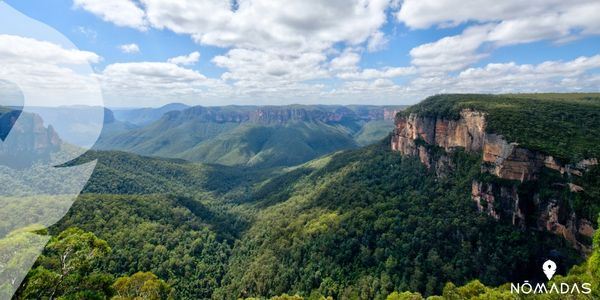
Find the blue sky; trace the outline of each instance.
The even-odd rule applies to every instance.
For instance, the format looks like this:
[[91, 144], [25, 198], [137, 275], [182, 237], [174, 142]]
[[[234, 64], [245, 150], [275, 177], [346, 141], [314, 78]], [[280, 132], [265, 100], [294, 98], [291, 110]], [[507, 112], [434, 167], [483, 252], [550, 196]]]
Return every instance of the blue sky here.
[[[401, 104], [414, 103], [431, 94], [450, 92], [536, 92], [597, 91], [600, 84], [600, 46], [600, 20], [592, 13], [600, 10], [598, 1], [576, 1], [570, 2], [549, 0], [528, 2], [508, 0], [500, 4], [496, 1], [412, 0], [398, 1], [378, 0], [296, 1], [240, 0], [236, 10], [226, 0], [51, 0], [6, 0], [7, 4], [18, 11], [55, 29], [67, 38], [82, 52], [95, 54], [99, 59], [89, 62], [102, 89], [106, 106], [156, 106], [172, 102], [205, 105], [242, 104], [345, 103]], [[199, 57], [184, 57], [197, 52]]]

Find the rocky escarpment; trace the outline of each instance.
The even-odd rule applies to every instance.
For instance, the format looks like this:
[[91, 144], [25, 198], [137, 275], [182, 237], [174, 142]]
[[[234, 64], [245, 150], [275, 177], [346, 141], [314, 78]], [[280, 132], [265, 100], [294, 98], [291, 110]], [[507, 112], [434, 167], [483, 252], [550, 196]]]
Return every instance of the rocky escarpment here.
[[196, 106], [180, 111], [172, 111], [165, 114], [165, 118], [171, 121], [182, 120], [191, 120], [222, 123], [228, 122], [239, 123], [247, 122], [264, 124], [279, 123], [284, 123], [292, 121], [318, 121], [327, 123], [340, 122], [345, 120], [356, 121], [391, 120], [399, 110], [399, 108], [393, 108], [375, 107], [368, 106], [351, 109], [347, 107], [322, 107], [316, 106], [312, 107], [304, 106], [273, 106], [251, 107], [208, 107]]
[[[20, 168], [29, 167], [32, 163], [49, 159], [51, 154], [59, 150], [62, 142], [58, 135], [52, 126], [45, 127], [42, 119], [38, 114], [23, 113], [18, 116], [19, 120], [17, 123], [15, 118], [10, 114], [6, 114], [0, 115], [0, 125], [3, 131], [8, 132], [6, 140], [0, 146], [0, 165], [15, 168]], [[1, 120], [5, 118], [10, 118], [9, 121]]]
[[[446, 154], [459, 149], [481, 155], [481, 173], [493, 175], [494, 180], [484, 181], [480, 179], [473, 179], [471, 193], [479, 210], [498, 220], [505, 220], [522, 229], [531, 228], [550, 231], [563, 237], [572, 243], [577, 248], [584, 251], [588, 248], [578, 240], [580, 236], [591, 237], [593, 233], [592, 223], [585, 219], [579, 218], [571, 208], [558, 197], [539, 194], [536, 189], [519, 188], [525, 184], [537, 181], [545, 169], [558, 171], [565, 179], [581, 176], [592, 166], [599, 164], [596, 158], [587, 159], [575, 164], [563, 164], [552, 156], [522, 147], [518, 144], [509, 142], [500, 135], [486, 132], [486, 114], [482, 112], [467, 109], [460, 111], [460, 118], [456, 120], [420, 116], [413, 113], [406, 116], [399, 114], [395, 120], [396, 126], [391, 139], [391, 148], [405, 155], [417, 156], [421, 162], [441, 176], [450, 170], [453, 163]], [[583, 188], [571, 182], [561, 183], [572, 193], [582, 192]], [[443, 149], [442, 155], [433, 155], [433, 149]]]

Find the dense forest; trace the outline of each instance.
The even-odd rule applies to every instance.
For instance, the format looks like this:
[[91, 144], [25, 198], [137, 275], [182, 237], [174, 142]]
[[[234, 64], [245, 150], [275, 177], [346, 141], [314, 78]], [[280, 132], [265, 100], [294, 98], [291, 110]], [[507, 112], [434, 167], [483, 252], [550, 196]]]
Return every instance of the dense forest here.
[[[91, 157], [99, 160], [98, 168], [81, 196], [64, 219], [49, 231], [54, 235], [68, 234], [74, 228], [103, 240], [111, 250], [106, 251], [84, 270], [87, 275], [80, 275], [81, 289], [61, 289], [65, 296], [89, 288], [87, 276], [100, 273], [105, 282], [91, 288], [107, 290], [104, 295], [116, 295], [112, 280], [142, 272], [151, 272], [171, 288], [173, 297], [181, 299], [228, 299], [240, 297], [269, 297], [286, 293], [304, 296], [317, 295], [339, 299], [383, 299], [394, 291], [412, 291], [430, 295], [441, 293], [447, 281], [462, 284], [476, 278], [489, 286], [533, 276], [530, 265], [554, 249], [564, 254], [566, 267], [578, 262], [578, 257], [559, 237], [537, 232], [521, 232], [477, 212], [469, 196], [470, 179], [479, 173], [478, 157], [458, 151], [453, 159], [461, 162], [451, 176], [440, 181], [414, 158], [401, 156], [390, 151], [385, 141], [371, 147], [334, 154], [292, 169], [276, 177], [262, 180], [252, 171], [234, 173], [218, 167], [136, 156], [124, 153], [91, 153]], [[19, 293], [26, 296], [30, 285], [42, 270], [52, 270], [52, 255], [56, 255], [50, 247], [36, 265]], [[244, 198], [233, 197], [224, 192], [230, 184], [251, 192]], [[144, 173], [153, 168], [161, 169], [151, 175]], [[119, 191], [120, 195], [110, 194], [106, 191]], [[222, 180], [207, 180], [219, 176]]]
[[[97, 161], [97, 167], [82, 193], [64, 219], [46, 230], [35, 229], [34, 233], [52, 238], [15, 295], [15, 299], [413, 299], [513, 299], [507, 282], [546, 281], [538, 266], [549, 257], [559, 264], [557, 281], [591, 280], [597, 287], [600, 235], [596, 235], [593, 253], [588, 259], [559, 236], [543, 231], [522, 229], [479, 212], [471, 196], [471, 181], [481, 177], [481, 155], [458, 150], [447, 154], [452, 162], [445, 176], [438, 176], [434, 170], [429, 170], [415, 157], [403, 156], [390, 150], [389, 137], [370, 146], [336, 152], [293, 167], [262, 168], [196, 163], [180, 159], [164, 159], [112, 151], [91, 151], [68, 165]], [[407, 112], [443, 114], [452, 119], [458, 108], [469, 107], [486, 110], [491, 129], [520, 141], [525, 135], [497, 124], [511, 121], [505, 116], [496, 117], [493, 107], [510, 103], [516, 107], [528, 101], [554, 115], [563, 104], [565, 128], [573, 124], [570, 105], [581, 104], [574, 112], [593, 117], [596, 98], [581, 98], [565, 104], [551, 98], [507, 96], [498, 100], [492, 95], [478, 102], [450, 95], [430, 98]], [[587, 189], [583, 196], [567, 197], [582, 215], [590, 216], [598, 211], [598, 167], [576, 180]], [[574, 130], [568, 140], [583, 143], [569, 148], [577, 156], [595, 154], [597, 140], [583, 141], [599, 127], [583, 132]], [[550, 121], [536, 112], [528, 117], [532, 131]], [[548, 153], [559, 154], [539, 139], [530, 142]], [[540, 180], [544, 182], [559, 175], [547, 171]], [[580, 120], [577, 124], [597, 125], [594, 120]], [[564, 137], [557, 132], [552, 139]], [[593, 149], [582, 150], [589, 143]], [[533, 188], [524, 183], [522, 189]]]

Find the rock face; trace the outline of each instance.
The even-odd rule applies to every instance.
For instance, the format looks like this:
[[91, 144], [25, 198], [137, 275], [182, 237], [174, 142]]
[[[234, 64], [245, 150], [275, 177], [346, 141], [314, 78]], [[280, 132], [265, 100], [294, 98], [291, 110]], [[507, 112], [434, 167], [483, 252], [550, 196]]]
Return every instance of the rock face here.
[[[506, 181], [484, 182], [472, 180], [471, 197], [479, 210], [498, 220], [507, 220], [522, 230], [532, 226], [539, 230], [546, 230], [561, 236], [570, 242], [575, 248], [585, 252], [589, 247], [577, 241], [577, 235], [591, 237], [594, 231], [591, 222], [579, 218], [567, 209], [568, 204], [561, 203], [555, 199], [542, 199], [536, 194], [524, 196], [519, 194], [518, 185], [525, 182], [535, 182], [544, 168], [548, 168], [570, 176], [580, 176], [591, 167], [598, 164], [598, 160], [594, 158], [584, 160], [574, 165], [564, 165], [551, 156], [521, 147], [516, 143], [509, 143], [501, 135], [486, 133], [486, 113], [470, 110], [462, 110], [458, 120], [423, 117], [416, 114], [405, 116], [398, 115], [395, 120], [396, 125], [391, 140], [391, 149], [405, 155], [418, 157], [423, 164], [434, 171], [439, 176], [444, 176], [445, 169], [451, 168], [452, 162], [447, 155], [438, 156], [433, 160], [429, 150], [433, 147], [443, 148], [447, 154], [459, 148], [472, 153], [482, 153], [482, 172], [491, 174]], [[567, 188], [572, 192], [582, 192], [582, 187], [570, 183]], [[527, 219], [533, 214], [537, 220], [534, 225], [527, 224]]]
[[490, 166], [485, 170], [503, 179], [523, 181], [535, 180], [543, 167], [578, 176], [590, 167], [598, 164], [598, 160], [594, 158], [584, 160], [574, 165], [564, 165], [551, 156], [546, 155], [538, 151], [534, 151], [521, 147], [516, 143], [509, 143], [501, 135], [485, 133], [486, 126], [485, 113], [469, 110], [462, 110], [460, 120], [450, 120], [434, 118], [421, 117], [415, 114], [411, 114], [407, 117], [398, 117], [395, 121], [396, 127], [392, 136], [391, 146], [394, 151], [398, 151], [405, 155], [419, 155], [419, 157], [426, 157], [420, 149], [424, 147], [418, 143], [438, 146], [448, 151], [452, 151], [457, 148], [461, 148], [468, 152], [482, 152], [482, 160]]
[[0, 147], [0, 164], [15, 168], [21, 168], [28, 167], [32, 162], [49, 159], [50, 155], [54, 152], [59, 150], [62, 142], [55, 130], [51, 126], [45, 127], [42, 119], [38, 114], [22, 113], [20, 117], [20, 121], [14, 124], [10, 134], [4, 143]]
[[275, 106], [253, 107], [241, 107], [237, 109], [228, 109], [225, 107], [208, 107], [196, 106], [180, 111], [172, 111], [165, 114], [166, 119], [171, 121], [183, 119], [188, 120], [194, 119], [198, 121], [223, 123], [228, 122], [240, 123], [247, 122], [264, 124], [279, 123], [284, 123], [292, 121], [318, 121], [327, 123], [338, 122], [345, 120], [364, 121], [383, 120], [393, 120], [393, 116], [395, 116], [399, 109], [366, 106], [357, 108], [353, 110], [347, 107], [330, 107], [323, 109], [316, 107]]

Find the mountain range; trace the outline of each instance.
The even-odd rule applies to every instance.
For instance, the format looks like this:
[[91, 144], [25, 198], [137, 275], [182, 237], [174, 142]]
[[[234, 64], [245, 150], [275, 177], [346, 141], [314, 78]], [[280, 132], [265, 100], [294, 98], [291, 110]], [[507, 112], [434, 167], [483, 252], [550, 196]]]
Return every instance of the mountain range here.
[[156, 109], [136, 109], [129, 111], [118, 111], [111, 113], [108, 109], [105, 118], [105, 130], [96, 144], [94, 149], [103, 150], [120, 150], [145, 155], [172, 158], [180, 158], [192, 161], [223, 164], [262, 167], [293, 166], [334, 151], [354, 148], [372, 143], [386, 136], [393, 127], [393, 115], [403, 107], [298, 105], [284, 106], [265, 106], [185, 107], [179, 104], [173, 104]]
[[[63, 294], [86, 292], [95, 295], [111, 295], [112, 278], [150, 271], [173, 288], [173, 297], [184, 299], [389, 299], [468, 299], [512, 299], [506, 282], [547, 282], [540, 266], [550, 258], [558, 265], [554, 282], [588, 280], [598, 287], [597, 273], [598, 242], [591, 246], [600, 208], [599, 177], [600, 94], [541, 94], [495, 95], [435, 95], [416, 105], [389, 114], [380, 108], [360, 110], [354, 107], [269, 107], [267, 111], [253, 107], [190, 108], [168, 112], [155, 122], [104, 138], [130, 137], [140, 149], [154, 149], [153, 157], [120, 151], [93, 150], [71, 163], [75, 165], [96, 159], [98, 165], [78, 201], [60, 223], [48, 230], [54, 236], [76, 227], [105, 241], [113, 250], [95, 262], [92, 273], [77, 272]], [[208, 136], [205, 150], [216, 149], [213, 160], [225, 159], [230, 150], [254, 145], [248, 141], [265, 140], [252, 151], [284, 151], [259, 162], [267, 167], [256, 167], [247, 155], [241, 160], [226, 160], [227, 165], [182, 159], [184, 153], [201, 153], [203, 142], [194, 145], [195, 139]], [[365, 124], [385, 121], [393, 124], [376, 143], [359, 147], [357, 142], [345, 151], [324, 145], [342, 133], [372, 131]], [[36, 279], [55, 269], [60, 256], [49, 249], [19, 291], [18, 300], [36, 291]], [[297, 147], [311, 144], [313, 140], [325, 154], [291, 166]], [[168, 141], [163, 146], [180, 158], [157, 157], [162, 148], [158, 141]], [[305, 134], [301, 144], [289, 136]], [[127, 124], [114, 118], [112, 124]], [[184, 140], [176, 146], [169, 143]]]

